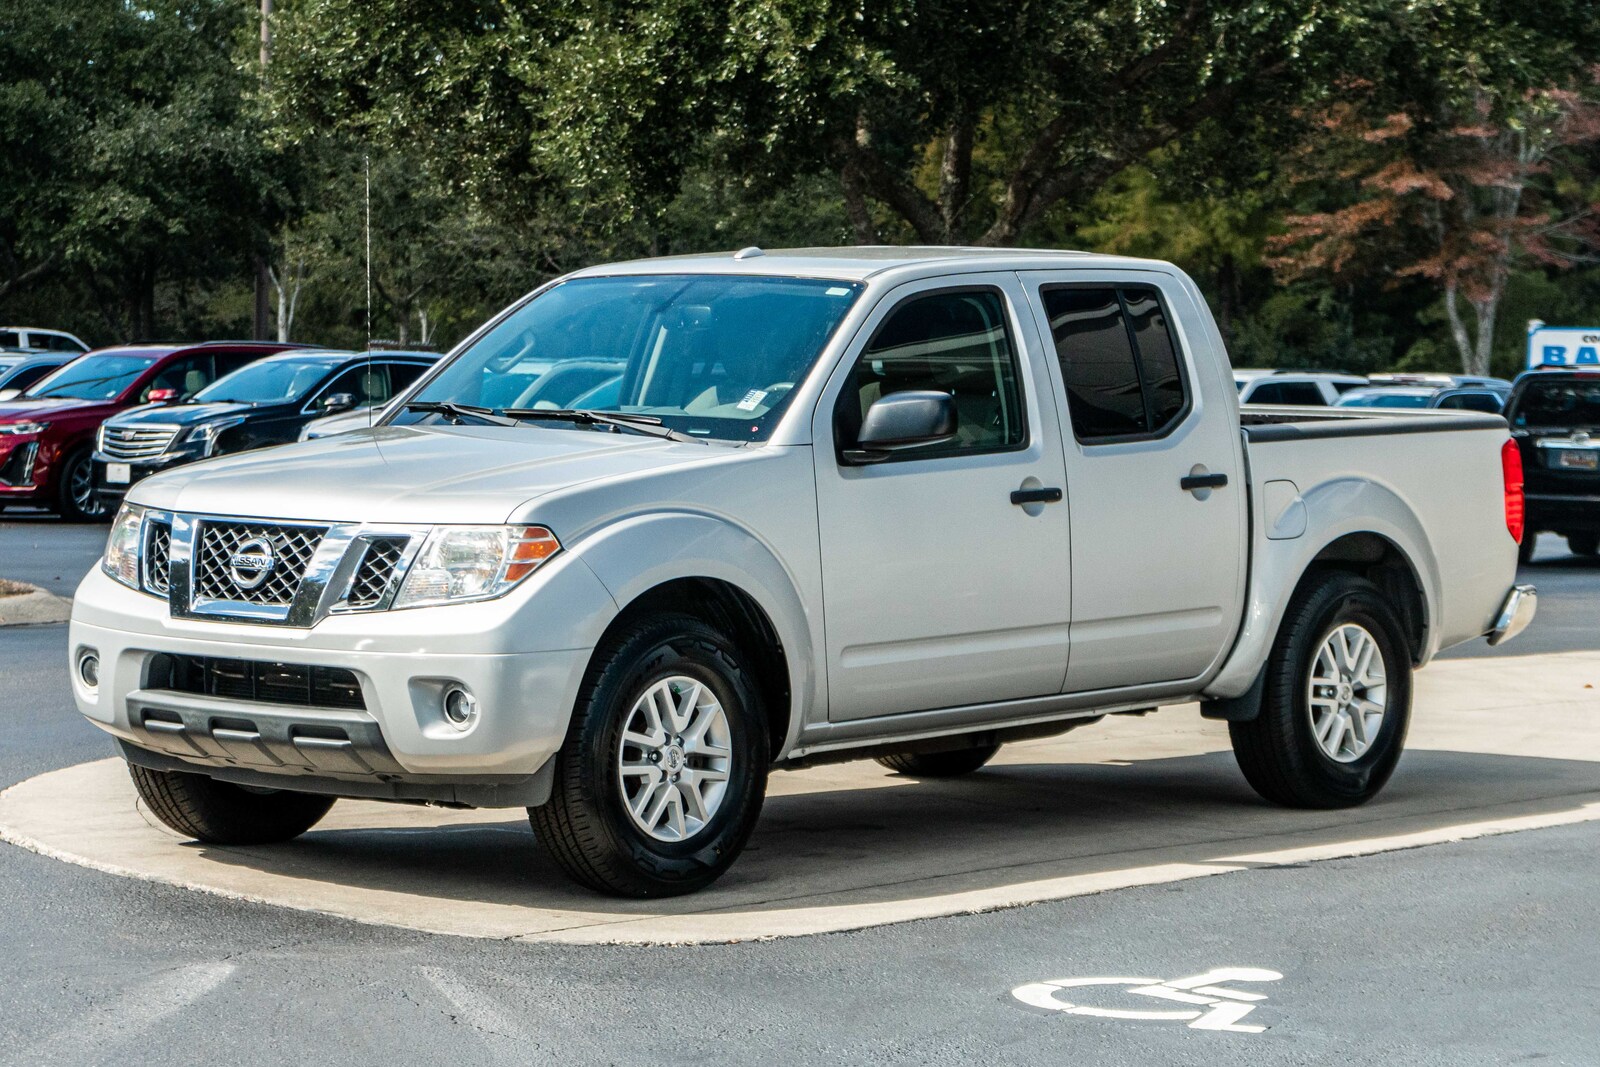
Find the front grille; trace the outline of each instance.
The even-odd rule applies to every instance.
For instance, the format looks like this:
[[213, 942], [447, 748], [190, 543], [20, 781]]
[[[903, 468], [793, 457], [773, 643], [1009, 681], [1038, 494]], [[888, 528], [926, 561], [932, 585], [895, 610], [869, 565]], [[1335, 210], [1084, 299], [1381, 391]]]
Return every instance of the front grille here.
[[370, 607], [380, 602], [389, 586], [409, 540], [402, 537], [383, 537], [370, 540], [353, 578], [346, 604], [351, 607]]
[[31, 485], [35, 459], [38, 449], [38, 441], [31, 441], [13, 450], [4, 463], [0, 465], [0, 484], [12, 486]]
[[165, 596], [169, 592], [171, 529], [170, 524], [163, 522], [151, 522], [148, 527], [144, 561], [144, 586], [146, 591]]
[[343, 668], [162, 653], [152, 656], [147, 673], [146, 688], [220, 697], [233, 700], [298, 706], [363, 710], [366, 706], [356, 673]]
[[[194, 597], [282, 607], [291, 605], [325, 532], [326, 528], [207, 520], [202, 522], [196, 544], [194, 571]], [[260, 568], [242, 568], [236, 564], [241, 548], [259, 548], [262, 541], [271, 546], [271, 562], [259, 584], [252, 584]], [[255, 551], [241, 554], [258, 557], [263, 553]]]
[[107, 425], [103, 429], [102, 450], [105, 455], [118, 460], [132, 460], [153, 458], [165, 452], [177, 435], [179, 428], [172, 426], [137, 426], [119, 427]]

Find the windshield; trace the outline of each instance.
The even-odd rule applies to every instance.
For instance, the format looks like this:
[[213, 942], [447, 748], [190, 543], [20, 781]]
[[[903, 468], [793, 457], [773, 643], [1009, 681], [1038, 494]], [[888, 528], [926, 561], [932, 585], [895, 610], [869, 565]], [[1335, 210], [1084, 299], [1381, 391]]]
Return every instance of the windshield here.
[[35, 385], [24, 394], [26, 398], [70, 398], [88, 400], [112, 400], [121, 395], [148, 369], [158, 361], [159, 355], [104, 354], [83, 357], [67, 364]]
[[[561, 283], [522, 306], [455, 359], [411, 400], [505, 409], [577, 409], [647, 415], [687, 434], [726, 440], [763, 440], [771, 433], [794, 387], [804, 378], [860, 291], [860, 285], [825, 280], [742, 276], [666, 275], [582, 278]], [[437, 414], [403, 412], [395, 422], [440, 421]]]
[[335, 368], [344, 362], [347, 356], [341, 355], [336, 357], [298, 357], [283, 359], [271, 359], [251, 364], [219, 379], [195, 395], [191, 403], [233, 402], [244, 403], [295, 402], [312, 390]]
[[1514, 404], [1510, 420], [1513, 426], [1527, 428], [1583, 429], [1600, 427], [1600, 380], [1567, 380], [1536, 380], [1528, 383]]

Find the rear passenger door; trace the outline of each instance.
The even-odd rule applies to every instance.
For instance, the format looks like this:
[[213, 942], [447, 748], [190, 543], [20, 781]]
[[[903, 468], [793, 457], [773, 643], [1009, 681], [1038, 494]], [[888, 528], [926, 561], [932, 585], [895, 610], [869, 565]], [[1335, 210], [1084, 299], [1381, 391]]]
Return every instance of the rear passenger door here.
[[1232, 642], [1242, 610], [1246, 564], [1247, 493], [1234, 387], [1214, 333], [1183, 329], [1185, 325], [1210, 323], [1186, 289], [1170, 276], [1138, 271], [1081, 273], [1064, 271], [1022, 273], [1035, 305], [1040, 332], [1053, 343], [1067, 459], [1067, 491], [1072, 514], [1072, 652], [1065, 690], [1072, 693], [1198, 678]]
[[[829, 381], [812, 423], [822, 564], [830, 720], [837, 721], [1059, 694], [1066, 667], [1070, 600], [1069, 523], [1063, 490], [1064, 460], [1044, 349], [1014, 275], [977, 275], [901, 287], [886, 295]], [[955, 397], [958, 438], [864, 465], [847, 460], [866, 410], [880, 397], [906, 390], [940, 390]]]

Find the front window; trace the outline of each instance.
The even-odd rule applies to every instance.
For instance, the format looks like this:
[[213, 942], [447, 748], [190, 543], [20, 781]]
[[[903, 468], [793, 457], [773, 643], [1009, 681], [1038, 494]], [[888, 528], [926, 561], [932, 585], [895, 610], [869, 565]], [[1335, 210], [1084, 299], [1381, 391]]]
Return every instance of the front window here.
[[1514, 427], [1535, 429], [1600, 429], [1600, 380], [1568, 380], [1531, 381], [1514, 403], [1510, 420]]
[[270, 359], [252, 364], [220, 378], [194, 396], [194, 403], [276, 403], [297, 401], [306, 395], [328, 376], [330, 372], [349, 357], [342, 354], [336, 357], [306, 358], [301, 357]]
[[[575, 409], [650, 416], [674, 430], [708, 438], [739, 441], [764, 440], [771, 434], [794, 388], [806, 376], [861, 289], [860, 285], [826, 280], [745, 276], [650, 275], [580, 278], [561, 283], [516, 310], [458, 357], [414, 397], [414, 401], [478, 406], [497, 411]], [[403, 411], [396, 422], [439, 421], [438, 415]]]
[[28, 398], [64, 398], [105, 401], [114, 400], [122, 394], [159, 359], [159, 355], [104, 354], [81, 358], [67, 364], [35, 385], [24, 394]]

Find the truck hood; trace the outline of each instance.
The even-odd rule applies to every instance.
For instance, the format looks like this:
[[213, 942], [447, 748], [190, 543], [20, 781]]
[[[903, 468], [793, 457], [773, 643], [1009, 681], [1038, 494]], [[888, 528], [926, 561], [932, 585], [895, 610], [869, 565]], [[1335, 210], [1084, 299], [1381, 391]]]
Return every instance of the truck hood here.
[[521, 505], [553, 491], [594, 480], [727, 458], [728, 446], [680, 442], [578, 428], [383, 426], [300, 443], [218, 458], [149, 477], [137, 483], [128, 498], [133, 503], [180, 512], [290, 520], [411, 524], [504, 522]]

